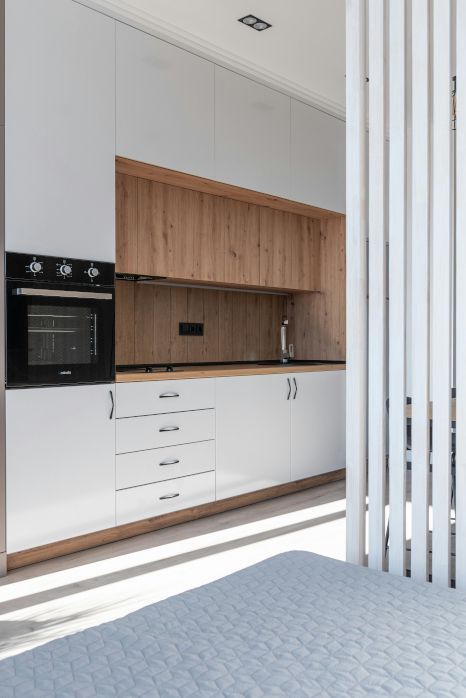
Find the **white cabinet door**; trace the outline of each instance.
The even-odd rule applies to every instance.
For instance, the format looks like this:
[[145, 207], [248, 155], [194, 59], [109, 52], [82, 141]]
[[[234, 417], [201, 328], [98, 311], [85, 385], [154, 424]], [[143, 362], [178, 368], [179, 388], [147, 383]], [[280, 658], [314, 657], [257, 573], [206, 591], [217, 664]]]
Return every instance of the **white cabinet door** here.
[[215, 178], [221, 181], [254, 190], [284, 197], [290, 197], [290, 98], [278, 92], [216, 65], [215, 73]]
[[110, 527], [115, 525], [115, 420], [111, 418], [111, 402], [110, 391], [115, 388], [112, 384], [100, 385], [9, 390], [6, 397], [7, 521], [7, 551], [10, 553]]
[[216, 498], [221, 499], [289, 482], [290, 478], [290, 405], [287, 375], [264, 375], [260, 376], [237, 377], [217, 379], [217, 392], [216, 415], [217, 426], [216, 437], [217, 451], [216, 474]]
[[16, 252], [45, 254], [113, 262], [115, 258], [115, 27], [114, 21], [71, 0], [6, 0], [6, 162], [6, 250]]
[[296, 100], [291, 100], [291, 199], [340, 213], [344, 213], [346, 209], [345, 172], [345, 122], [320, 111]]
[[293, 379], [293, 390], [291, 402], [291, 480], [297, 480], [344, 468], [346, 459], [345, 448], [345, 370], [340, 371], [328, 371], [294, 374]]
[[117, 155], [143, 162], [210, 178], [213, 178], [214, 148], [214, 68], [213, 64], [188, 52], [128, 26], [117, 23], [117, 97], [116, 106], [117, 134], [116, 145]]

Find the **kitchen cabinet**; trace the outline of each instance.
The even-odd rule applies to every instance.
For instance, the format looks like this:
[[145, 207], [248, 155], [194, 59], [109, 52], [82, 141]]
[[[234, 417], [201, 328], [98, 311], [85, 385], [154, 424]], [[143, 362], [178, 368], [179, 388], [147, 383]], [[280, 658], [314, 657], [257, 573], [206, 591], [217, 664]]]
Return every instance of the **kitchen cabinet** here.
[[345, 168], [345, 122], [322, 112], [299, 101], [291, 99], [291, 199], [332, 211], [342, 213], [346, 211]]
[[214, 64], [195, 55], [121, 23], [116, 25], [116, 151], [119, 156], [209, 178], [214, 177]]
[[226, 69], [215, 66], [215, 179], [249, 189], [288, 198], [290, 194], [290, 98], [281, 93], [255, 82]]
[[115, 258], [115, 25], [113, 20], [71, 0], [6, 0], [5, 93], [6, 249], [10, 251], [80, 258], [113, 262]]
[[297, 480], [344, 468], [346, 463], [345, 442], [345, 399], [346, 371], [330, 371], [302, 373], [292, 375], [293, 390], [290, 402], [291, 410], [291, 480]]
[[10, 553], [115, 526], [115, 421], [112, 414], [112, 399], [110, 393], [114, 391], [113, 384], [8, 390], [6, 396], [7, 519], [7, 552]]
[[321, 371], [217, 379], [217, 434], [216, 497], [221, 499], [345, 468], [345, 371]]
[[290, 482], [290, 414], [289, 385], [286, 374], [270, 375], [220, 378], [216, 380], [217, 387], [216, 400], [216, 418], [217, 426], [216, 437], [217, 449], [216, 472], [216, 499], [222, 499]]
[[307, 217], [263, 207], [260, 210], [260, 285], [270, 288], [276, 288], [313, 291], [319, 290], [320, 280], [320, 222]]

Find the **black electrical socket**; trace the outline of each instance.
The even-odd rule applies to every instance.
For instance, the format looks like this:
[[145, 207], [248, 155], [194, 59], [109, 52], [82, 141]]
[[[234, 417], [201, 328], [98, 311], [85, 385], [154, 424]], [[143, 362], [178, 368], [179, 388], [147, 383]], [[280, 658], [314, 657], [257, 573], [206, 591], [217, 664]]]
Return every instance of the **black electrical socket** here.
[[179, 336], [204, 336], [204, 323], [195, 323], [179, 322]]

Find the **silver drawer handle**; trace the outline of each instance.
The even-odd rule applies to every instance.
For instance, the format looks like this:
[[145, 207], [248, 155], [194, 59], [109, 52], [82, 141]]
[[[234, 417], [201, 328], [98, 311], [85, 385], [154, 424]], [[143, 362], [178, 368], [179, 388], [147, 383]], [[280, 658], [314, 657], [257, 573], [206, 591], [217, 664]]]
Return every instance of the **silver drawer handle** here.
[[178, 393], [174, 392], [167, 392], [159, 395], [159, 398], [177, 398], [181, 396]]
[[168, 459], [159, 463], [159, 466], [167, 466], [177, 464], [180, 462], [179, 459]]
[[159, 432], [165, 432], [178, 431], [180, 428], [177, 426], [166, 426], [168, 427], [163, 427], [159, 429]]
[[165, 495], [159, 497], [159, 500], [165, 500], [175, 498], [180, 496], [180, 494], [178, 493], [174, 493]]

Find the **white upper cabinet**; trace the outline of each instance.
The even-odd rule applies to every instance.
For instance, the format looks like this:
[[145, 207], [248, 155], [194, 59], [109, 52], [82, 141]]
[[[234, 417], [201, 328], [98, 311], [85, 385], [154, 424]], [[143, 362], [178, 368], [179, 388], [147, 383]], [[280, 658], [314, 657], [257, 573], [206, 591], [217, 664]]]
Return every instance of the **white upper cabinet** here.
[[340, 213], [345, 213], [345, 122], [322, 112], [296, 100], [291, 100], [291, 199]]
[[115, 25], [114, 21], [71, 0], [6, 0], [6, 115], [6, 249], [10, 251], [36, 253], [110, 261], [115, 260]]
[[214, 177], [214, 64], [145, 33], [118, 23], [117, 28], [117, 90], [116, 113], [117, 128], [116, 151], [119, 156], [209, 178]]
[[278, 92], [225, 69], [215, 66], [215, 179], [257, 191], [288, 198], [290, 194], [290, 98]]

